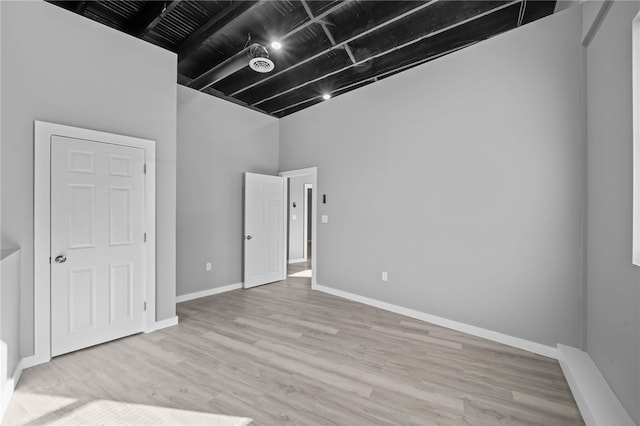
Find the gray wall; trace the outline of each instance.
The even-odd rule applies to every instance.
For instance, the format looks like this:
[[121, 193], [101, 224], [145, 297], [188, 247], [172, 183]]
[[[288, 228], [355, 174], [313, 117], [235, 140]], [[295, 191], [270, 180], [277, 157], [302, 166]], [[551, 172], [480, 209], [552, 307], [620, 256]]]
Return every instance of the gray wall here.
[[[640, 423], [640, 359], [639, 342], [640, 268], [632, 264], [632, 124], [632, 20], [640, 9], [639, 2], [615, 2], [599, 30], [586, 50], [588, 153], [587, 268], [587, 350], [626, 409], [636, 423]], [[585, 25], [593, 14], [593, 5], [585, 4]]]
[[[324, 285], [548, 345], [559, 343], [578, 346], [580, 333], [581, 231], [580, 221], [582, 176], [580, 122], [581, 8], [573, 8], [424, 65], [286, 117], [280, 121], [280, 169], [286, 170], [318, 166], [318, 194], [327, 194], [327, 204], [318, 205], [318, 215], [329, 215], [329, 224], [318, 223], [318, 283]], [[389, 283], [381, 282], [381, 271], [389, 272]]]
[[[177, 275], [177, 296], [242, 282], [243, 230], [243, 194], [244, 172], [276, 174], [278, 170], [278, 120], [262, 114], [181, 86], [178, 89], [178, 188], [177, 229], [178, 240]], [[205, 272], [205, 262], [212, 262], [212, 272]]]
[[19, 246], [22, 250], [21, 284], [23, 337], [22, 355], [32, 355], [33, 347], [33, 120], [41, 120], [157, 140], [157, 320], [175, 316], [175, 254], [176, 58], [174, 54], [47, 3], [3, 1], [1, 50], [2, 58], [2, 238], [3, 246]]
[[[299, 177], [293, 177], [289, 179], [289, 260], [299, 260], [304, 258], [304, 246], [307, 242], [304, 226], [304, 199], [306, 195], [304, 188], [304, 183], [310, 183], [308, 176], [301, 176]], [[297, 207], [293, 208], [292, 203], [295, 202]], [[296, 219], [292, 219], [295, 213]]]

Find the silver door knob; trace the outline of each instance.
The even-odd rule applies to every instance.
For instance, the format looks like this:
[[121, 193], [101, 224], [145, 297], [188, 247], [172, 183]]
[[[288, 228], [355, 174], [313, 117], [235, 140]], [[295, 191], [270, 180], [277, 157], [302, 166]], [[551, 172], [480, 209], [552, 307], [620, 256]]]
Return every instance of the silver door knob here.
[[247, 235], [246, 238], [247, 240], [251, 240], [252, 238], [252, 236], [251, 235]]
[[60, 255], [56, 257], [55, 260], [56, 263], [62, 263], [66, 262], [67, 258], [63, 255]]

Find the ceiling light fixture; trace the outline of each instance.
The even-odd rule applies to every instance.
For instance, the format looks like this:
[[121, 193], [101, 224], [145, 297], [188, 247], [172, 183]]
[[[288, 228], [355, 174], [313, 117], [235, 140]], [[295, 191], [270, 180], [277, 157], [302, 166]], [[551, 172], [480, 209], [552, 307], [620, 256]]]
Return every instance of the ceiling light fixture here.
[[329, 100], [331, 97], [331, 95], [327, 93], [328, 94], [323, 94], [322, 98], [325, 100]]
[[281, 49], [282, 45], [279, 41], [274, 41], [271, 43], [271, 47], [276, 50], [277, 50]]

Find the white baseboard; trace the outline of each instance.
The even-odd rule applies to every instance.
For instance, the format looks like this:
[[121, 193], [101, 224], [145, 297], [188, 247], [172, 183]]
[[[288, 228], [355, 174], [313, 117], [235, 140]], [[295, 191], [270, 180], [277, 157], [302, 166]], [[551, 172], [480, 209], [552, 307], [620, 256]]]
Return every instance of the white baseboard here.
[[557, 349], [559, 362], [584, 420], [587, 426], [607, 425], [626, 426], [636, 426], [618, 399], [591, 358], [588, 353], [572, 347], [559, 344]]
[[307, 261], [308, 260], [304, 258], [300, 258], [298, 259], [291, 259], [287, 262], [290, 264], [298, 263], [302, 263]]
[[22, 360], [22, 365], [23, 369], [31, 368], [31, 367], [48, 362], [52, 359], [49, 357], [38, 357], [35, 355], [30, 355], [32, 356], [24, 357]]
[[358, 295], [318, 284], [311, 288], [316, 290], [354, 301], [423, 321], [449, 328], [479, 337], [494, 341], [541, 355], [552, 358], [557, 358], [557, 352], [556, 348], [516, 337], [489, 330], [463, 323], [422, 312]]
[[206, 290], [182, 295], [176, 297], [176, 303], [179, 303], [199, 298], [213, 295], [229, 291], [240, 289], [243, 287], [243, 283], [238, 283]]
[[6, 381], [4, 389], [0, 392], [2, 392], [2, 399], [0, 402], [0, 422], [4, 415], [21, 375], [24, 368], [23, 365], [23, 360], [21, 359], [18, 363], [11, 377]]
[[156, 321], [155, 326], [155, 330], [159, 330], [165, 328], [177, 325], [178, 323], [178, 316], [174, 316], [174, 317], [159, 321]]

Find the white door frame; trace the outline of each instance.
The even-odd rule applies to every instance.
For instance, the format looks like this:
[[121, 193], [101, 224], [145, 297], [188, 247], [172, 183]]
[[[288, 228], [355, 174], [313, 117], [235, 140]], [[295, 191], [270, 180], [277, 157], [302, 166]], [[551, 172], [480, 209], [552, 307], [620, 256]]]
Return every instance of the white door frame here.
[[[306, 260], [308, 256], [308, 189], [312, 189], [312, 197], [315, 192], [313, 185], [309, 183], [305, 183], [303, 186], [303, 216], [304, 214], [303, 223], [303, 258]], [[312, 242], [313, 240], [313, 232], [312, 234]]]
[[50, 217], [51, 196], [50, 191], [50, 178], [51, 136], [59, 136], [144, 149], [145, 153], [146, 174], [145, 179], [145, 229], [146, 235], [144, 277], [145, 285], [145, 298], [147, 309], [144, 316], [144, 332], [150, 332], [155, 330], [155, 262], [155, 242], [156, 238], [155, 221], [155, 193], [156, 171], [155, 141], [56, 124], [35, 120], [34, 125], [34, 355], [24, 359], [24, 366], [28, 367], [47, 362], [51, 359], [51, 311], [50, 240], [51, 236]]
[[[313, 189], [312, 216], [312, 246], [311, 267], [312, 269], [311, 288], [315, 290], [317, 286], [317, 279], [316, 275], [317, 267], [317, 205], [318, 205], [317, 198], [317, 167], [312, 167], [308, 168], [281, 172], [278, 175], [286, 178], [308, 176]], [[286, 271], [288, 260], [286, 250], [288, 245], [285, 245], [284, 252], [284, 266]], [[288, 192], [285, 201], [285, 211], [289, 203]], [[288, 226], [285, 226], [284, 235], [286, 241]], [[305, 248], [306, 246], [306, 237], [305, 239]]]
[[640, 118], [637, 117], [640, 112], [640, 12], [634, 18], [632, 24], [632, 103], [633, 131], [633, 195], [632, 228], [632, 263], [640, 267]]

